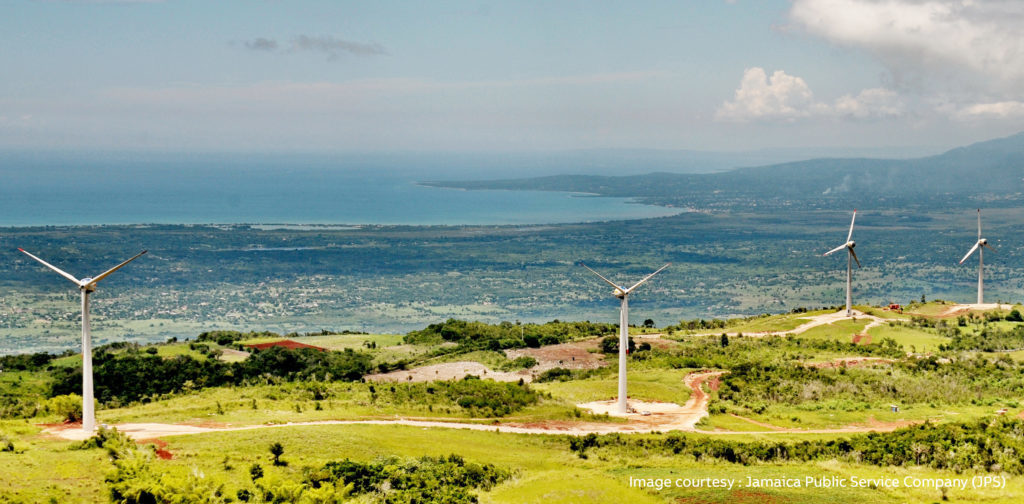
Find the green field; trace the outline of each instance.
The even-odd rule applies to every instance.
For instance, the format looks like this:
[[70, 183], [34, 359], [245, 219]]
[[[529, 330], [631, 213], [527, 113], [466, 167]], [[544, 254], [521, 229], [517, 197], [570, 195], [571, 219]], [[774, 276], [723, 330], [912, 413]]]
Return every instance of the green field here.
[[[222, 485], [222, 494], [233, 496], [239, 489], [252, 487], [248, 470], [254, 463], [263, 466], [265, 481], [301, 480], [304, 471], [330, 461], [347, 459], [368, 462], [387, 455], [407, 459], [456, 453], [474, 463], [489, 463], [513, 472], [513, 478], [480, 495], [483, 503], [666, 502], [818, 502], [825, 496], [833, 502], [940, 502], [943, 492], [934, 488], [885, 487], [876, 489], [843, 487], [747, 488], [748, 479], [790, 478], [806, 483], [808, 477], [865, 478], [942, 478], [973, 477], [980, 473], [961, 474], [918, 467], [881, 468], [846, 462], [731, 464], [718, 461], [700, 461], [686, 455], [669, 456], [608, 448], [595, 449], [583, 460], [568, 450], [564, 436], [537, 436], [397, 426], [350, 425], [346, 426], [311, 426], [164, 437], [173, 460], [152, 459], [149, 463], [158, 473], [187, 480], [198, 476], [197, 484]], [[36, 428], [2, 423], [4, 433], [18, 435], [17, 453], [0, 453], [0, 485], [7, 500], [34, 502], [102, 501], [107, 493], [100, 474], [110, 471], [110, 461], [102, 450], [67, 450], [72, 443], [39, 437]], [[1024, 492], [1024, 477], [1008, 477], [1006, 488], [950, 489], [946, 496], [954, 502], [1018, 502]], [[674, 479], [722, 478], [733, 481], [733, 489], [676, 487]], [[664, 489], [630, 487], [630, 479], [669, 478], [672, 483]], [[281, 442], [285, 467], [270, 464], [269, 444]]]
[[854, 336], [863, 332], [864, 328], [872, 321], [865, 319], [858, 320], [842, 320], [829, 324], [814, 327], [799, 334], [797, 337], [811, 339], [820, 339], [835, 340], [847, 342], [851, 342]]
[[[470, 463], [493, 464], [512, 475], [492, 488], [473, 490], [481, 502], [817, 502], [824, 497], [837, 502], [939, 502], [944, 494], [936, 488], [873, 488], [767, 488], [746, 486], [747, 479], [884, 477], [1007, 477], [1009, 488], [948, 489], [945, 497], [958, 502], [1016, 502], [1024, 493], [1024, 477], [979, 466], [959, 472], [912, 464], [893, 466], [863, 464], [850, 457], [828, 457], [801, 463], [786, 460], [738, 462], [689, 450], [672, 453], [656, 448], [676, 434], [612, 434], [595, 438], [606, 444], [589, 449], [583, 459], [558, 430], [586, 424], [628, 428], [628, 420], [586, 413], [576, 404], [614, 398], [618, 388], [614, 366], [568, 375], [565, 380], [529, 384], [538, 394], [534, 402], [498, 416], [484, 416], [473, 406], [428, 390], [445, 384], [382, 383], [262, 376], [242, 384], [201, 388], [192, 383], [175, 392], [99, 406], [98, 422], [111, 425], [150, 422], [218, 427], [265, 426], [257, 429], [162, 437], [172, 460], [156, 459], [146, 447], [140, 466], [168, 482], [206, 492], [219, 486], [220, 495], [238, 503], [238, 491], [295, 486], [326, 463], [346, 459], [367, 463], [389, 456], [408, 461], [419, 457], [457, 454]], [[841, 320], [794, 336], [734, 337], [679, 335], [670, 348], [632, 353], [629, 359], [629, 392], [631, 399], [685, 404], [692, 395], [684, 377], [700, 368], [726, 371], [710, 394], [710, 413], [686, 439], [797, 444], [842, 439], [870, 429], [888, 429], [927, 421], [933, 425], [989, 423], [1002, 408], [1010, 418], [1024, 413], [1017, 391], [1024, 391], [1024, 364], [1016, 364], [1017, 353], [938, 350], [951, 339], [923, 322], [890, 322], [870, 329], [871, 342], [851, 343], [853, 335], [862, 332], [870, 320]], [[40, 424], [60, 422], [61, 416], [47, 407], [53, 376], [41, 370], [0, 372], [0, 387], [7, 401], [18, 401], [10, 415], [29, 417], [0, 419], [0, 502], [99, 501], [107, 500], [113, 465], [103, 449], [72, 450], [73, 443], [42, 434]], [[502, 352], [452, 343], [405, 344], [399, 334], [301, 336], [293, 339], [326, 348], [370, 353], [373, 366], [404, 360], [411, 366], [470, 360], [498, 369], [509, 362]], [[403, 419], [490, 425], [557, 426], [550, 434], [530, 435], [394, 425], [287, 425], [298, 422]], [[182, 342], [113, 349], [110, 359], [163, 357], [168, 362], [196, 361], [211, 364], [200, 344], [211, 350], [226, 348], [210, 342]], [[734, 479], [734, 489], [680, 487], [644, 488], [629, 483], [638, 479], [706, 477]], [[808, 314], [787, 314], [730, 324], [729, 328], [780, 330], [800, 324]], [[844, 359], [873, 359], [872, 364], [847, 367], [810, 367]], [[73, 355], [52, 360], [51, 369], [78, 367], [81, 358]], [[287, 465], [273, 466], [268, 446], [279, 441]], [[988, 328], [1011, 332], [1019, 322], [990, 322]], [[265, 474], [257, 485], [249, 475], [250, 466], [259, 463]], [[352, 502], [378, 502], [366, 493]]]
[[948, 343], [949, 339], [938, 335], [930, 331], [918, 328], [901, 325], [890, 326], [889, 324], [879, 325], [868, 330], [868, 334], [871, 336], [873, 341], [880, 341], [884, 338], [891, 338], [901, 345], [909, 351], [924, 352], [933, 352], [937, 350], [939, 345]]

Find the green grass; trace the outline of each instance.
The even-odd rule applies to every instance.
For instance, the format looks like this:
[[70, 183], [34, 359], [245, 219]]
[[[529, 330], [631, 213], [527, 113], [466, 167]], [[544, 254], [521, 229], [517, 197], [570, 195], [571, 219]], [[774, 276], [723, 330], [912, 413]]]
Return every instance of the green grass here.
[[[478, 491], [481, 503], [600, 503], [607, 502], [798, 503], [833, 502], [928, 503], [941, 501], [941, 492], [931, 488], [817, 488], [810, 486], [782, 489], [744, 487], [748, 477], [758, 479], [796, 478], [805, 484], [808, 477], [867, 478], [937, 478], [972, 477], [975, 473], [957, 474], [920, 467], [878, 467], [835, 461], [741, 465], [715, 461], [699, 461], [684, 453], [676, 456], [610, 447], [590, 450], [587, 460], [570, 453], [566, 437], [550, 435], [537, 436], [443, 429], [426, 429], [393, 425], [331, 425], [327, 426], [285, 426], [268, 429], [163, 437], [175, 459], [151, 461], [156, 472], [180, 475], [202, 473], [205, 480], [224, 484], [224, 494], [233, 496], [239, 488], [250, 488], [248, 468], [257, 463], [263, 467], [267, 479], [301, 480], [306, 469], [319, 467], [329, 461], [348, 459], [367, 462], [390, 456], [406, 459], [455, 453], [472, 462], [493, 464], [513, 472], [513, 477], [488, 492]], [[15, 501], [46, 502], [51, 496], [59, 502], [102, 502], [107, 495], [102, 476], [112, 468], [103, 450], [67, 450], [72, 443], [39, 437], [34, 427], [3, 422], [0, 428], [9, 435], [17, 430], [19, 454], [0, 453], [0, 495]], [[1008, 477], [1005, 490], [991, 487], [948, 492], [952, 502], [1018, 502], [1024, 491], [1024, 477]], [[733, 489], [677, 487], [673, 483], [677, 478], [724, 478], [733, 481]], [[756, 435], [716, 436], [716, 438], [789, 440], [836, 439], [836, 435]], [[631, 487], [630, 478], [669, 478], [671, 484], [664, 489]], [[274, 466], [270, 463], [269, 444], [280, 441], [287, 466]]]
[[303, 336], [288, 338], [283, 337], [279, 338], [266, 337], [254, 338], [238, 341], [242, 344], [250, 344], [263, 343], [287, 339], [334, 350], [342, 350], [349, 348], [357, 350], [366, 348], [365, 343], [370, 342], [376, 343], [378, 348], [402, 344], [403, 335], [395, 334], [347, 334], [345, 335], [325, 335]]
[[905, 351], [930, 352], [934, 352], [938, 350], [938, 346], [949, 343], [949, 339], [938, 335], [930, 330], [900, 325], [890, 326], [887, 323], [882, 325], [871, 328], [868, 333], [872, 338], [872, 343], [879, 343], [885, 338], [891, 338], [904, 347]]
[[847, 319], [838, 321], [834, 323], [815, 327], [801, 333], [796, 337], [811, 339], [818, 339], [837, 340], [845, 342], [851, 342], [855, 334], [862, 333], [865, 326], [871, 321], [865, 318], [854, 320]]
[[[670, 402], [682, 405], [690, 398], [690, 389], [683, 384], [683, 379], [691, 370], [659, 369], [644, 369], [634, 365], [627, 374], [629, 397], [636, 400]], [[540, 383], [533, 384], [534, 388], [551, 393], [553, 396], [574, 404], [617, 398], [617, 375], [613, 373], [605, 376], [562, 382]]]
[[[417, 418], [476, 423], [490, 423], [498, 420], [508, 422], [576, 419], [574, 403], [561, 396], [543, 399], [538, 403], [500, 419], [472, 418], [467, 411], [454, 404], [430, 406], [426, 403], [391, 402], [384, 393], [392, 385], [381, 384], [333, 382], [324, 384], [286, 383], [278, 385], [256, 385], [244, 387], [213, 387], [190, 393], [167, 396], [158, 401], [96, 411], [99, 423], [153, 422], [201, 424], [210, 423], [236, 425], [247, 425], [325, 420], [343, 420]], [[326, 398], [318, 401], [314, 399], [314, 388]], [[369, 387], [375, 387], [378, 397], [374, 398]]]
[[[157, 355], [164, 358], [170, 358], [180, 356], [187, 356], [197, 360], [206, 360], [206, 356], [200, 352], [190, 349], [188, 343], [175, 343], [171, 344], [161, 344], [152, 346], [157, 349]], [[221, 348], [214, 344], [209, 344], [209, 348]]]
[[951, 306], [955, 304], [951, 302], [933, 302], [935, 301], [922, 304], [916, 304], [912, 306], [905, 306], [904, 309], [905, 314], [911, 314], [927, 316], [937, 316], [946, 311]]
[[855, 305], [853, 308], [866, 314], [885, 319], [902, 320], [909, 320], [910, 316], [902, 313], [890, 311], [880, 307], [864, 305]]
[[708, 431], [722, 430], [736, 432], [749, 432], [766, 431], [771, 429], [753, 423], [729, 414], [712, 414], [705, 418], [699, 426], [699, 430]]
[[812, 317], [831, 313], [831, 310], [817, 310], [796, 314], [781, 314], [757, 319], [741, 325], [734, 326], [729, 328], [729, 332], [782, 332], [794, 329], [805, 323], [809, 322]]
[[[767, 424], [786, 429], [837, 429], [852, 425], [872, 425], [872, 420], [885, 423], [910, 421], [918, 422], [927, 420], [933, 422], [961, 422], [993, 415], [997, 409], [1006, 405], [1009, 401], [997, 402], [992, 405], [948, 405], [898, 404], [900, 411], [894, 412], [890, 411], [889, 402], [858, 403], [851, 401], [832, 400], [797, 405], [773, 404], [763, 414], [744, 413], [742, 416]], [[720, 415], [713, 415], [704, 429], [708, 430], [713, 427], [739, 431], [763, 431], [768, 430], [737, 418], [727, 419]], [[1021, 410], [1017, 408], [1009, 408], [1008, 415], [1015, 415]]]

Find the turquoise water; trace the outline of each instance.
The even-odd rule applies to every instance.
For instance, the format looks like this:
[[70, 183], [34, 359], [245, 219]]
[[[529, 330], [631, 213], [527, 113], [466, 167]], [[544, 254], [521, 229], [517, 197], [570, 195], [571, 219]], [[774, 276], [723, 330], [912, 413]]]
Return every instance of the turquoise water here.
[[396, 167], [353, 161], [336, 162], [328, 159], [255, 158], [240, 156], [156, 159], [134, 156], [94, 159], [11, 156], [0, 160], [0, 226], [82, 225], [150, 223], [165, 224], [215, 223], [399, 224], [410, 225], [512, 224], [566, 223], [654, 217], [676, 214], [679, 210], [631, 203], [628, 199], [529, 191], [468, 191], [420, 186], [416, 181], [467, 178], [512, 178], [515, 174], [447, 170], [442, 167]]

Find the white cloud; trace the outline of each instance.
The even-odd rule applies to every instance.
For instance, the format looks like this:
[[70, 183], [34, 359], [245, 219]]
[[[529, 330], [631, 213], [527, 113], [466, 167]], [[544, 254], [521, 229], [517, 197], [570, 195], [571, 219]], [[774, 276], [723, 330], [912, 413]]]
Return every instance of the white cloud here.
[[792, 120], [810, 115], [814, 105], [812, 92], [802, 78], [788, 75], [783, 70], [777, 70], [769, 77], [763, 68], [753, 67], [745, 70], [740, 86], [736, 91], [733, 101], [724, 103], [716, 113], [716, 119], [726, 121], [744, 122], [762, 120]]
[[794, 0], [789, 15], [792, 21], [812, 34], [841, 45], [865, 49], [886, 65], [898, 83], [904, 86], [924, 89], [940, 86], [987, 92], [1016, 92], [1024, 82], [1024, 2], [1017, 0]]
[[754, 67], [745, 70], [740, 86], [735, 92], [733, 101], [724, 102], [716, 112], [716, 120], [730, 122], [787, 121], [813, 117], [833, 117], [853, 119], [867, 119], [902, 115], [905, 107], [895, 91], [880, 88], [865, 89], [855, 96], [845, 94], [832, 104], [816, 101], [810, 88], [802, 78], [790, 75], [779, 69], [769, 77], [764, 68]]
[[963, 120], [982, 119], [1017, 119], [1024, 118], [1024, 102], [1016, 101], [1002, 101], [1004, 102], [984, 103], [980, 103], [971, 105], [964, 107], [956, 112], [956, 117]]
[[863, 89], [857, 96], [845, 95], [837, 99], [833, 107], [834, 113], [839, 116], [861, 119], [884, 117], [894, 117], [903, 115], [905, 107], [902, 101], [896, 92], [882, 88]]

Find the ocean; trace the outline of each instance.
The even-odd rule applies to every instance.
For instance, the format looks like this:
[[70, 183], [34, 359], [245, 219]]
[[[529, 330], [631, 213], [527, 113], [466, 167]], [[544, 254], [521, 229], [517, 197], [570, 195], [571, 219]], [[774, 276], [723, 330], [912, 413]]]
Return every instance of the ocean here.
[[570, 223], [655, 217], [676, 214], [681, 210], [638, 204], [627, 199], [538, 191], [468, 191], [421, 186], [416, 182], [428, 180], [530, 177], [538, 173], [506, 167], [496, 168], [446, 165], [435, 158], [418, 165], [413, 155], [399, 158], [268, 155], [37, 154], [5, 154], [0, 159], [0, 227], [119, 224], [285, 224], [478, 225]]

